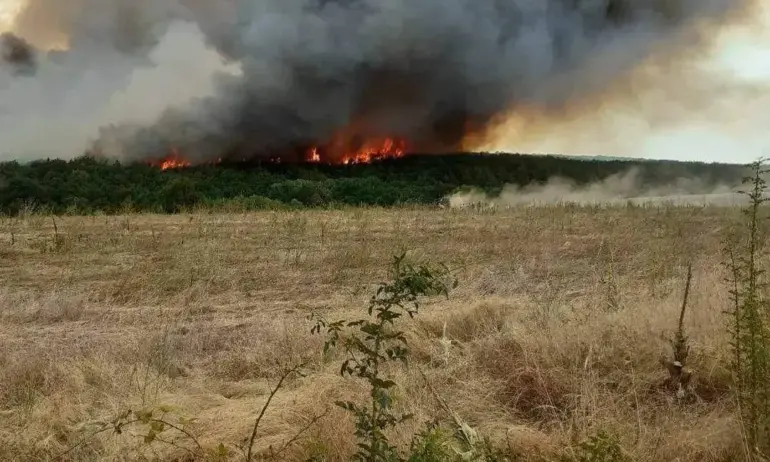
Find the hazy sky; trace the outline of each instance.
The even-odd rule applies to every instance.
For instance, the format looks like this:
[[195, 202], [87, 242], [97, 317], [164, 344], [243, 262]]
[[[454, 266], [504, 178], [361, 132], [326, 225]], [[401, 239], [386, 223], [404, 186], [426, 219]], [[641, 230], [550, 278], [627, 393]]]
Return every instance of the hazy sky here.
[[736, 126], [734, 130], [720, 129], [721, 123], [699, 125], [695, 124], [690, 128], [679, 129], [669, 134], [661, 133], [649, 139], [641, 148], [640, 156], [654, 158], [658, 157], [685, 160], [750, 162], [761, 156], [770, 156], [770, 5], [765, 5], [764, 13], [758, 23], [741, 29], [727, 32], [722, 39], [722, 44], [711, 64], [732, 77], [736, 83], [745, 82], [765, 87], [765, 91], [753, 101], [741, 101], [732, 114], [729, 114]]
[[[770, 0], [762, 0], [768, 4], [762, 16], [755, 22], [723, 32], [717, 53], [702, 65], [723, 76], [719, 80], [722, 86], [713, 90], [713, 99], [719, 102], [709, 111], [698, 112], [670, 129], [650, 128], [649, 113], [627, 101], [620, 107], [613, 105], [595, 108], [591, 113], [557, 123], [538, 124], [537, 135], [519, 136], [516, 129], [524, 130], [525, 122], [513, 123], [502, 129], [483, 147], [492, 150], [523, 152], [600, 155], [709, 161], [748, 162], [760, 156], [770, 156]], [[0, 0], [0, 31], [7, 29], [22, 0]], [[737, 89], [751, 85], [750, 97]], [[725, 96], [734, 93], [740, 96]]]
[[7, 29], [12, 20], [20, 6], [22, 0], [0, 0], [0, 30]]
[[[770, 157], [770, 0], [763, 0], [764, 12], [753, 24], [743, 24], [724, 31], [720, 36], [717, 49], [713, 55], [699, 64], [698, 68], [714, 78], [692, 78], [693, 91], [687, 96], [688, 80], [685, 75], [664, 75], [661, 82], [674, 81], [666, 88], [653, 86], [640, 89], [638, 97], [596, 106], [588, 113], [581, 112], [555, 124], [548, 118], [532, 121], [532, 116], [513, 117], [511, 122], [504, 124], [483, 148], [487, 150], [535, 153], [550, 153], [686, 160], [691, 161], [748, 163], [760, 157]], [[676, 124], [669, 127], [654, 114], [681, 111]], [[698, 102], [693, 103], [693, 95], [697, 95]]]

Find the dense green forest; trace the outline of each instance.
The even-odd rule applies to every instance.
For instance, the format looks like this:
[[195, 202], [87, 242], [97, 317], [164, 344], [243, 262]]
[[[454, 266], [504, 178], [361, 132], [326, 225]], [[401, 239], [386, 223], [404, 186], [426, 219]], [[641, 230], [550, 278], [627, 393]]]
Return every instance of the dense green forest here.
[[403, 158], [356, 165], [282, 164], [248, 162], [190, 167], [163, 171], [159, 168], [141, 163], [122, 165], [114, 161], [84, 157], [71, 160], [42, 160], [29, 163], [8, 162], [0, 163], [0, 213], [15, 214], [33, 207], [57, 213], [76, 213], [136, 211], [176, 212], [191, 206], [236, 206], [248, 209], [287, 207], [349, 205], [389, 205], [435, 203], [454, 191], [472, 187], [494, 194], [507, 184], [525, 185], [544, 182], [555, 176], [573, 180], [578, 185], [591, 183], [636, 167], [645, 186], [667, 185], [681, 178], [699, 179], [704, 185], [737, 184], [743, 173], [743, 166], [728, 164], [712, 164], [665, 161], [626, 161], [512, 154], [409, 155]]

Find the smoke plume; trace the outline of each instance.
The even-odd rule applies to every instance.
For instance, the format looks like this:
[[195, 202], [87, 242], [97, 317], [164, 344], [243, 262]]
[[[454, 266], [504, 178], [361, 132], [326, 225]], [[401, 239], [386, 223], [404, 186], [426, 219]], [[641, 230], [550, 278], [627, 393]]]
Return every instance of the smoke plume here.
[[232, 156], [288, 155], [314, 145], [328, 146], [323, 155], [330, 159], [370, 138], [391, 137], [408, 140], [410, 150], [423, 152], [456, 149], [487, 132], [487, 128], [511, 113], [564, 114], [583, 102], [628, 92], [626, 81], [651, 60], [669, 70], [707, 51], [718, 28], [740, 21], [756, 9], [755, 1], [746, 0], [91, 0], [28, 0], [14, 24], [14, 35], [6, 34], [0, 43], [0, 156], [6, 158], [73, 157], [89, 149], [126, 161], [161, 156], [173, 147], [194, 162]]

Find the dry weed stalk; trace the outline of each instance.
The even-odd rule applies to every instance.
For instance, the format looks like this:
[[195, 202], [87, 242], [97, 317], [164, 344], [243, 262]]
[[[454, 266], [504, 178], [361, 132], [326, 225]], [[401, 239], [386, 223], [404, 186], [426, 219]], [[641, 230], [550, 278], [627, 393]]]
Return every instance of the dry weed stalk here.
[[[267, 399], [256, 418], [246, 447], [246, 461], [250, 462], [254, 459], [255, 455], [253, 451], [259, 426], [262, 419], [276, 394], [281, 389], [283, 384], [288, 377], [294, 374], [303, 375], [301, 371], [305, 366], [304, 363], [285, 370], [280, 377], [277, 383], [271, 390]], [[281, 446], [278, 450], [274, 450], [271, 445], [269, 449], [269, 458], [274, 460], [283, 454], [292, 445], [298, 441], [300, 437], [319, 421], [329, 413], [328, 408], [324, 413], [314, 416], [297, 432]], [[223, 452], [220, 448], [220, 452]]]

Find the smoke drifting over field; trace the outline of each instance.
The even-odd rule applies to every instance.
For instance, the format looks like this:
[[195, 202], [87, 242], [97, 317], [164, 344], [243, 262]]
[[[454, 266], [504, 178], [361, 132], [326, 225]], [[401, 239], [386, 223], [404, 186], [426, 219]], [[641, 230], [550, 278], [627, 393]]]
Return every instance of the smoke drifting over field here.
[[642, 180], [638, 169], [633, 168], [625, 172], [612, 175], [601, 181], [585, 185], [578, 185], [569, 180], [556, 177], [550, 179], [544, 184], [533, 184], [522, 187], [507, 184], [497, 196], [491, 196], [479, 190], [457, 193], [447, 198], [451, 207], [458, 208], [481, 206], [507, 207], [534, 205], [578, 204], [583, 205], [610, 205], [615, 204], [656, 205], [665, 204], [702, 206], [709, 205], [729, 206], [745, 204], [747, 200], [745, 195], [738, 193], [739, 185], [717, 184], [707, 184], [699, 179], [682, 178], [670, 184], [664, 185], [646, 186]]
[[125, 161], [165, 155], [172, 146], [193, 161], [213, 160], [224, 156], [287, 155], [319, 144], [328, 160], [361, 146], [366, 140], [386, 137], [405, 140], [412, 151], [452, 150], [479, 141], [490, 123], [505, 115], [535, 112], [555, 117], [589, 101], [628, 97], [634, 93], [617, 88], [651, 59], [671, 70], [706, 51], [717, 29], [746, 17], [757, 8], [754, 1], [718, 0], [390, 0], [44, 0], [29, 0], [0, 44], [0, 154], [1, 158], [73, 157], [90, 148]]

